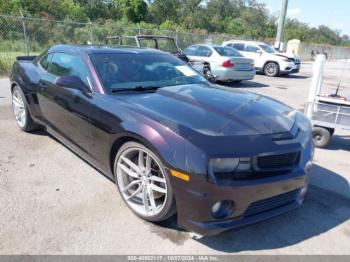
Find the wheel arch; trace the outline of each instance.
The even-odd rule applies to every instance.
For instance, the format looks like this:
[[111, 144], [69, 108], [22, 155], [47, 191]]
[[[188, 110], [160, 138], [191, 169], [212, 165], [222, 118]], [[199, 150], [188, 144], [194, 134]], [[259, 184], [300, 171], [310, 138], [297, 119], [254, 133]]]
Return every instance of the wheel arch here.
[[280, 65], [278, 61], [274, 60], [269, 60], [265, 62], [263, 66], [263, 70], [264, 70], [266, 65], [269, 63], [274, 63], [278, 65], [280, 69]]
[[15, 86], [18, 86], [18, 84], [14, 82], [12, 82], [11, 85], [11, 93], [12, 93]]
[[11, 90], [11, 95], [12, 95], [14, 88], [17, 87], [20, 89], [24, 96], [25, 101], [23, 101], [27, 104], [29, 112], [32, 114], [33, 114], [32, 109], [32, 103], [29, 98], [28, 95], [28, 91], [15, 81], [12, 81], [11, 83], [10, 92]]
[[205, 61], [201, 64], [209, 66], [209, 69], [211, 69], [211, 65], [210, 62], [206, 61]]
[[110, 149], [109, 158], [109, 160], [110, 170], [113, 177], [115, 180], [114, 167], [114, 161], [117, 153], [122, 146], [123, 145], [128, 142], [136, 142], [141, 144], [148, 148], [161, 160], [163, 164], [167, 163], [160, 153], [156, 146], [153, 145], [148, 139], [137, 134], [132, 132], [125, 132], [121, 134], [116, 138], [115, 138]]

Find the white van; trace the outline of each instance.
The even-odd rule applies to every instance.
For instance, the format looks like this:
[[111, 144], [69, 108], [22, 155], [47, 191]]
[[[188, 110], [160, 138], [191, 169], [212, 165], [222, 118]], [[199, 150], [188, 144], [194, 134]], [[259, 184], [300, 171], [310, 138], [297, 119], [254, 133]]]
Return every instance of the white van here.
[[298, 73], [300, 69], [300, 59], [296, 55], [292, 54], [279, 53], [272, 47], [262, 42], [233, 40], [223, 42], [222, 46], [234, 48], [240, 52], [246, 57], [254, 60], [256, 70], [263, 73], [268, 76], [273, 77], [285, 74]]

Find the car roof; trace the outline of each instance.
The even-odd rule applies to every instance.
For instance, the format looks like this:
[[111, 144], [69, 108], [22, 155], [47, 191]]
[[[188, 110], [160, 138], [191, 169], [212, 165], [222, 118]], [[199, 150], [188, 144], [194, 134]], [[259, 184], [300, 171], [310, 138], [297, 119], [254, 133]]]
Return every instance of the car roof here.
[[221, 45], [213, 44], [194, 44], [190, 46], [204, 46], [213, 48], [217, 47], [221, 47], [222, 49], [222, 46]]
[[224, 42], [225, 43], [236, 43], [253, 44], [261, 45], [262, 44], [266, 45], [266, 43], [257, 41], [247, 40], [229, 40]]
[[123, 54], [169, 54], [160, 50], [148, 48], [134, 47], [123, 46], [117, 47], [112, 47], [101, 45], [102, 46], [94, 45], [76, 45], [64, 44], [60, 44], [52, 47], [48, 49], [48, 52], [66, 52], [74, 54], [84, 53], [89, 54], [116, 54], [114, 53]]

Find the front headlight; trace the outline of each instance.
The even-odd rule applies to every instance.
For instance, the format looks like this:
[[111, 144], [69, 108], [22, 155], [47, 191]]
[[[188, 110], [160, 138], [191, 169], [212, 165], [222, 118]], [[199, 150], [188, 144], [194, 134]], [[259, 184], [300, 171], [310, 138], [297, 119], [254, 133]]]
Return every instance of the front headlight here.
[[211, 169], [213, 173], [230, 173], [234, 171], [235, 171], [239, 164], [239, 158], [218, 158], [214, 159], [211, 159], [210, 162]]
[[299, 127], [299, 128], [305, 132], [310, 132], [311, 134], [312, 129], [312, 125], [311, 121], [300, 112], [296, 111], [296, 120]]
[[217, 179], [231, 179], [234, 177], [243, 175], [248, 173], [252, 171], [252, 159], [249, 157], [242, 157], [240, 158], [219, 158], [211, 159], [209, 163], [210, 165], [210, 174], [214, 180]]

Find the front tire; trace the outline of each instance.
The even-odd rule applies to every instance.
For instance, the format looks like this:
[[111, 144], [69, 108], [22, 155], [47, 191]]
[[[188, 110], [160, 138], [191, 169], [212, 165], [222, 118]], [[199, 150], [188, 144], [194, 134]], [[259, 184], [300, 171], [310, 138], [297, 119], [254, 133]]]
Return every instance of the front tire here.
[[332, 134], [328, 129], [321, 127], [316, 127], [318, 126], [312, 128], [312, 135], [315, 147], [323, 148], [326, 147], [329, 143], [331, 139]]
[[27, 105], [25, 97], [21, 89], [17, 86], [15, 86], [12, 91], [12, 106], [16, 121], [18, 125], [23, 131], [28, 132], [38, 129], [39, 127], [34, 121], [32, 118], [28, 109], [28, 105]]
[[151, 150], [139, 143], [135, 142], [127, 142], [119, 149], [114, 162], [114, 171], [116, 183], [123, 200], [136, 215], [146, 220], [153, 222], [162, 222], [175, 214], [176, 210], [173, 190], [171, 186], [167, 171], [159, 158]]
[[270, 62], [266, 64], [264, 68], [264, 73], [266, 76], [273, 77], [277, 77], [279, 75], [280, 71], [279, 65], [276, 63], [274, 62]]

